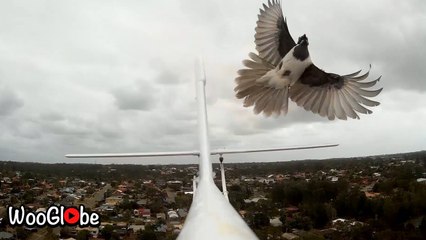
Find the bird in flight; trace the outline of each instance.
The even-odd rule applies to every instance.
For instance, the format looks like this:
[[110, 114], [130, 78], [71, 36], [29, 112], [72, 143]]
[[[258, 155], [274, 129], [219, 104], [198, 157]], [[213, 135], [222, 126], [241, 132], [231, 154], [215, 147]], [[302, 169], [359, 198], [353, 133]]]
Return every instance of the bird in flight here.
[[244, 107], [254, 106], [254, 111], [257, 115], [262, 112], [267, 116], [284, 114], [288, 113], [288, 102], [289, 98], [304, 109], [332, 120], [336, 118], [341, 119], [353, 118], [359, 119], [358, 113], [371, 114], [372, 110], [365, 108], [379, 105], [379, 102], [368, 99], [378, 95], [382, 89], [372, 90], [367, 90], [378, 82], [380, 78], [367, 82], [363, 81], [368, 77], [369, 71], [364, 74], [360, 75], [360, 71], [345, 75], [340, 75], [333, 73], [328, 73], [317, 67], [311, 60], [308, 48], [309, 43], [307, 35], [299, 36], [297, 44], [290, 35], [286, 20], [283, 16], [281, 5], [278, 0], [269, 0], [267, 5], [263, 3], [263, 8], [258, 16], [255, 38], [256, 49], [259, 54], [249, 53], [250, 58], [243, 61], [245, 68], [238, 71], [238, 76], [235, 80], [237, 85], [234, 90], [238, 99], [244, 99]]

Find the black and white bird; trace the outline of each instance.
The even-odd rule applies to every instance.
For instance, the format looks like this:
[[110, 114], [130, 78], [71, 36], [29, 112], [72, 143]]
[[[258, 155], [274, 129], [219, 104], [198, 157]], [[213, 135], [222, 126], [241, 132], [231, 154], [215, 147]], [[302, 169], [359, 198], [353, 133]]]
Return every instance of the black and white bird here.
[[254, 106], [254, 111], [257, 115], [262, 112], [267, 116], [274, 115], [287, 114], [289, 98], [297, 104], [307, 110], [332, 120], [336, 118], [341, 119], [353, 118], [359, 119], [358, 113], [369, 114], [373, 112], [364, 106], [372, 107], [380, 104], [367, 98], [378, 96], [382, 89], [372, 90], [365, 90], [376, 84], [381, 78], [368, 82], [361, 82], [369, 76], [369, 71], [362, 75], [358, 75], [361, 71], [346, 75], [340, 75], [326, 72], [318, 68], [311, 60], [308, 48], [309, 42], [306, 35], [300, 36], [296, 45], [289, 32], [286, 20], [283, 16], [280, 2], [276, 0], [269, 0], [267, 5], [263, 4], [263, 8], [258, 16], [255, 38], [257, 54], [253, 53], [249, 54], [250, 59], [242, 61], [246, 68], [238, 71], [239, 75], [236, 79], [237, 86], [235, 88], [237, 98], [244, 99], [244, 107]]

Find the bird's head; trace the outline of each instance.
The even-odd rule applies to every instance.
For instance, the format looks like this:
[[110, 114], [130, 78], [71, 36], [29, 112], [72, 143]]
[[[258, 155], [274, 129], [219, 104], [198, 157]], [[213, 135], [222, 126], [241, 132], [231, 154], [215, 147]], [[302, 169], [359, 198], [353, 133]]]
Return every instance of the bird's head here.
[[301, 36], [300, 36], [298, 40], [297, 44], [301, 44], [307, 46], [309, 45], [308, 38], [307, 39], [306, 34], [305, 34]]

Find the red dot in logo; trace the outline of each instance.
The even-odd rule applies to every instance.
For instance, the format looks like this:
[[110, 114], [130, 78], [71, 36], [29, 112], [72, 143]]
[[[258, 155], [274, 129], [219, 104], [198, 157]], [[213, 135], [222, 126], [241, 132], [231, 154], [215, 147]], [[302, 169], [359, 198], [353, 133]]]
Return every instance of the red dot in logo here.
[[63, 215], [64, 220], [67, 224], [72, 225], [76, 224], [79, 220], [80, 216], [79, 216], [80, 214], [77, 208], [72, 207], [67, 209], [64, 212], [64, 217]]

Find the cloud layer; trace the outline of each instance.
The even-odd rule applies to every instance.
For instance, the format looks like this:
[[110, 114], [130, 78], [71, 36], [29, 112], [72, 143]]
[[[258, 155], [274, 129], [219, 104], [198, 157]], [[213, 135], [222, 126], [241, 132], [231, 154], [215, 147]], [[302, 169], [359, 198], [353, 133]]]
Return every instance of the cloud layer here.
[[[341, 143], [339, 148], [298, 152], [244, 155], [229, 157], [233, 161], [272, 161], [311, 158], [342, 157], [421, 150], [425, 148], [426, 133], [426, 85], [425, 77], [426, 49], [423, 45], [426, 40], [426, 1], [347, 1], [281, 1], [293, 38], [306, 33], [310, 40], [310, 52], [316, 64], [332, 72], [347, 73], [366, 68], [372, 63], [371, 79], [383, 75], [380, 85], [385, 89], [376, 99], [383, 104], [373, 109], [374, 114], [361, 116], [361, 120], [329, 121], [291, 105], [288, 116], [275, 118], [254, 115], [251, 109], [242, 107], [242, 102], [234, 98], [234, 79], [242, 61], [250, 51], [254, 51], [254, 29], [261, 1], [201, 1], [189, 0], [158, 2], [134, 1], [100, 1], [33, 1], [29, 2], [1, 1], [0, 9], [0, 160], [55, 162], [76, 162], [62, 157], [67, 153], [170, 151], [197, 149], [195, 91], [193, 74], [194, 58], [204, 56], [207, 75], [207, 96], [212, 148], [228, 148], [271, 147], [326, 143]], [[187, 158], [136, 160], [152, 163], [187, 162]], [[135, 160], [109, 159], [102, 162], [135, 162]]]

